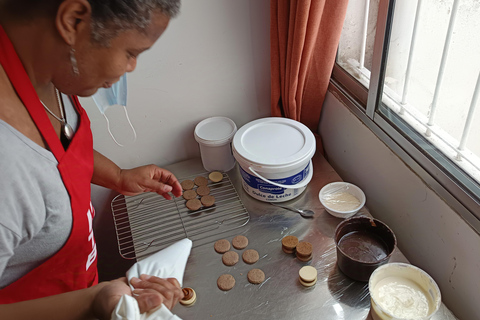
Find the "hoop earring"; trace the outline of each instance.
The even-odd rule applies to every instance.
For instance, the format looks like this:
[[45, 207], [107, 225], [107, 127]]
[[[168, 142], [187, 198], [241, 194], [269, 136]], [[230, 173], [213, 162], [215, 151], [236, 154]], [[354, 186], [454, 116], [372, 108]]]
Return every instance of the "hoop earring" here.
[[70, 58], [74, 75], [77, 76], [79, 75], [79, 71], [77, 61], [75, 55], [75, 50], [72, 46], [70, 52]]

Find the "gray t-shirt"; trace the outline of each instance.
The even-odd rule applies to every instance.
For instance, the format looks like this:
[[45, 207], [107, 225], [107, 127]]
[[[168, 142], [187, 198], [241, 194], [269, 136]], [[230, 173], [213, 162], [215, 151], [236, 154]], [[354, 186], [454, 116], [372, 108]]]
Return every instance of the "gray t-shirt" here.
[[[52, 153], [36, 144], [4, 121], [0, 119], [0, 272], [0, 289], [20, 278], [55, 254], [66, 242], [70, 234], [72, 226], [72, 214], [69, 196], [57, 168], [58, 163]], [[76, 130], [78, 122], [78, 117], [68, 97], [62, 95], [67, 121]]]

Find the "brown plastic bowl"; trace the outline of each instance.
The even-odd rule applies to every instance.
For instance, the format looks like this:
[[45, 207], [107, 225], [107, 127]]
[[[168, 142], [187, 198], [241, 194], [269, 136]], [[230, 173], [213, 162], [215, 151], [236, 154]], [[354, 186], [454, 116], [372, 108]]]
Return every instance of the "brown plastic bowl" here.
[[337, 256], [337, 264], [339, 268], [344, 274], [353, 279], [359, 281], [368, 281], [370, 276], [375, 269], [388, 262], [396, 245], [396, 238], [392, 230], [385, 224], [377, 219], [361, 216], [345, 220], [338, 225], [335, 231], [335, 240]]

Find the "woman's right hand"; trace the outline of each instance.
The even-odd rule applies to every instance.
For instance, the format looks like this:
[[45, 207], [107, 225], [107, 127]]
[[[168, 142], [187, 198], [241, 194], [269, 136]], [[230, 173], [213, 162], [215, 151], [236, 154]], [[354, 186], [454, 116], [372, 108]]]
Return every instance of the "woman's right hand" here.
[[131, 284], [135, 289], [132, 294], [131, 288], [128, 286], [126, 278], [121, 278], [102, 285], [104, 286], [97, 294], [93, 306], [94, 314], [100, 319], [110, 319], [112, 313], [121, 297], [125, 294], [133, 296], [137, 301], [141, 314], [153, 310], [158, 307], [163, 303], [170, 311], [184, 296], [179, 283], [175, 278], [164, 279], [152, 276], [145, 275], [141, 275], [140, 279], [136, 278], [132, 278]]

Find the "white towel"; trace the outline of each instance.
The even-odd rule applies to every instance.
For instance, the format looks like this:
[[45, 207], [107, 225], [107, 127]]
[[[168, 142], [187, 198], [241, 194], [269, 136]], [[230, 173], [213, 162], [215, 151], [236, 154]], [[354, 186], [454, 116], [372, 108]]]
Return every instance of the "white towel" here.
[[[126, 275], [129, 282], [134, 277], [138, 278], [141, 274], [145, 274], [162, 278], [176, 278], [182, 287], [184, 273], [186, 265], [192, 246], [192, 241], [188, 239], [183, 239], [141, 261], [137, 262], [127, 271]], [[153, 310], [147, 313], [141, 314], [140, 313], [137, 301], [132, 297], [128, 295], [123, 295], [112, 314], [111, 320], [181, 320], [180, 318], [172, 314], [170, 310], [162, 304], [159, 308]]]

